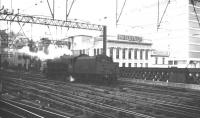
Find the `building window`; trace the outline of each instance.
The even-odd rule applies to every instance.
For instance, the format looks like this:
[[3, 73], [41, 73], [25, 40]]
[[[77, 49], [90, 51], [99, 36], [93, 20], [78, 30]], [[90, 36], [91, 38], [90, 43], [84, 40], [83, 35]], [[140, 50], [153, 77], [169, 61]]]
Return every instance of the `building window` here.
[[94, 56], [96, 56], [96, 49], [94, 49]]
[[148, 63], [145, 63], [145, 67], [148, 67]]
[[125, 67], [125, 63], [122, 63], [122, 67]]
[[168, 61], [169, 66], [170, 65], [173, 65], [173, 61]]
[[125, 53], [126, 49], [123, 49], [123, 57], [121, 58], [125, 59]]
[[130, 64], [129, 62], [128, 67], [131, 67], [131, 63]]
[[116, 51], [116, 58], [119, 59], [119, 48], [117, 48]]
[[131, 59], [131, 50], [129, 48], [128, 58]]
[[140, 67], [143, 67], [143, 63], [140, 63]]
[[158, 57], [155, 57], [155, 64], [158, 64]]
[[178, 61], [174, 61], [174, 65], [178, 65]]
[[97, 49], [97, 55], [101, 54], [99, 53], [99, 49]]
[[145, 53], [145, 59], [148, 60], [148, 50], [146, 50]]
[[134, 63], [134, 67], [137, 67], [137, 63]]
[[162, 64], [165, 64], [165, 58], [163, 56], [162, 60]]
[[140, 50], [140, 58], [142, 61], [143, 57], [143, 50]]
[[134, 59], [137, 59], [137, 50], [134, 50]]
[[110, 48], [110, 57], [113, 58], [113, 48]]
[[80, 50], [80, 54], [82, 54], [82, 50]]

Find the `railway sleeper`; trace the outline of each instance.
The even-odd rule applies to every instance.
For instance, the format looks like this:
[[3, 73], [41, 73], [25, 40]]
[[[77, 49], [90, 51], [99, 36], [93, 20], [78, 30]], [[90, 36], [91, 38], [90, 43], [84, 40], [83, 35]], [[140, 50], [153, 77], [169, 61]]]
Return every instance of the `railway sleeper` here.
[[[38, 100], [38, 96], [35, 96], [29, 92], [25, 92], [25, 90], [23, 93], [28, 95], [25, 95], [25, 98], [30, 100], [30, 99], [35, 102], [36, 101], [40, 101], [41, 102], [37, 103], [41, 108], [47, 107], [46, 108], [51, 106], [52, 107], [56, 107], [62, 109], [63, 111], [63, 107], [61, 108], [59, 107], [61, 106], [53, 105], [56, 103], [51, 103], [46, 101], [46, 99], [41, 99], [41, 98]], [[48, 103], [50, 105], [47, 106]], [[73, 110], [72, 108], [71, 111]], [[66, 108], [68, 109], [70, 108]], [[66, 110], [68, 111], [70, 110]], [[31, 96], [30, 97], [30, 95], [31, 95]], [[45, 105], [45, 104], [46, 104], [47, 105]], [[63, 105], [63, 104], [62, 103], [62, 105]]]
[[[62, 99], [62, 100], [59, 101], [66, 102], [66, 100], [64, 100]], [[60, 108], [60, 106], [57, 106], [58, 107], [56, 108]], [[61, 103], [64, 105], [66, 103]], [[60, 111], [62, 109], [63, 110], [61, 107]], [[53, 106], [53, 107], [57, 107], [55, 106]], [[80, 106], [79, 104], [78, 106]], [[32, 93], [32, 95], [33, 95], [33, 94]], [[55, 99], [55, 98], [54, 97], [54, 99]], [[57, 97], [57, 99], [58, 99], [58, 98]], [[60, 98], [59, 97], [59, 99], [60, 99]], [[75, 104], [74, 103], [74, 105], [75, 105]], [[76, 108], [77, 108], [77, 107], [76, 106]], [[79, 108], [80, 110], [80, 107]]]
[[32, 117], [37, 118], [44, 118], [42, 116], [35, 113], [31, 112], [30, 111], [19, 106], [16, 106], [15, 104], [2, 100], [0, 101], [2, 106], [3, 106], [4, 111], [7, 111], [11, 113], [12, 114], [13, 112], [16, 116], [20, 116], [21, 118], [25, 117], [30, 118]]

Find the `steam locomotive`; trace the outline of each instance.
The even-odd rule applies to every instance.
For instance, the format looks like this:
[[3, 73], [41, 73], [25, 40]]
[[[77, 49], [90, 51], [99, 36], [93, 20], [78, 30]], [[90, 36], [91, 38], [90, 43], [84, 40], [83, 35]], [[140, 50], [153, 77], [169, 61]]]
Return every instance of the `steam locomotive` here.
[[84, 55], [74, 56], [70, 56], [66, 55], [61, 57], [57, 59], [48, 60], [47, 63], [46, 72], [45, 72], [48, 78], [65, 81], [71, 81], [76, 80], [74, 81], [89, 82], [106, 82], [108, 83], [113, 82], [117, 80], [119, 71], [119, 67], [118, 63], [114, 63], [111, 57], [109, 57], [105, 55], [90, 56], [83, 54]]

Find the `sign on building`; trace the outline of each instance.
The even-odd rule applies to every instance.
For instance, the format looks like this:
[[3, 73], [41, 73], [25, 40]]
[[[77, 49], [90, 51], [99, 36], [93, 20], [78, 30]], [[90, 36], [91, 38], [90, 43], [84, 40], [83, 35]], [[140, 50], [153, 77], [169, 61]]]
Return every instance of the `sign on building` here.
[[142, 42], [142, 37], [136, 36], [126, 35], [122, 35], [118, 34], [117, 39], [119, 40], [123, 40], [137, 42]]

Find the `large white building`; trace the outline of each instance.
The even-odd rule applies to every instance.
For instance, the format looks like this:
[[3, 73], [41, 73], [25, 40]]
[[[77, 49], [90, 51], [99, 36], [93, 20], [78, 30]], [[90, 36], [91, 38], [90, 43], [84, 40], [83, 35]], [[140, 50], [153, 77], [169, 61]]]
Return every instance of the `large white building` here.
[[[170, 41], [169, 46], [170, 57], [169, 58], [169, 65], [175, 67], [181, 67], [186, 68], [184, 67], [193, 68], [199, 68], [200, 66], [200, 2], [197, 1], [199, 0], [178, 0], [174, 1], [174, 0], [169, 4], [166, 14], [164, 18], [168, 23], [162, 27], [168, 28], [170, 37], [169, 38]], [[192, 1], [194, 1], [194, 5], [193, 3]]]
[[[114, 62], [118, 62], [120, 67], [147, 67], [151, 66], [151, 57], [152, 43], [151, 41], [142, 39], [142, 37], [126, 35], [118, 35], [117, 37], [115, 36], [112, 37], [108, 36], [107, 41], [107, 56], [109, 56], [113, 58]], [[72, 50], [75, 55], [83, 54], [87, 54], [91, 56], [95, 55], [102, 54], [103, 49], [102, 48], [103, 46], [102, 37], [97, 37], [93, 38], [89, 36], [79, 35], [73, 37], [73, 41]]]
[[[200, 68], [200, 2], [197, 0], [165, 0], [164, 2], [160, 1], [160, 14], [159, 20], [161, 20], [161, 17], [164, 12], [167, 5], [168, 1], [170, 1], [159, 28], [157, 34], [161, 33], [160, 41], [166, 41], [167, 48], [167, 52], [170, 54], [164, 57], [167, 59], [163, 59], [163, 57], [158, 57], [158, 64], [156, 64], [156, 56], [152, 52], [152, 43], [149, 43], [144, 40], [139, 43], [136, 41], [126, 40], [122, 40], [118, 37], [108, 37], [107, 46], [107, 55], [112, 56], [115, 62], [119, 62], [119, 65], [127, 67], [129, 66], [134, 67], [163, 67], [196, 68]], [[87, 48], [81, 52], [91, 55], [94, 55], [102, 52], [102, 37], [92, 39], [94, 43]], [[84, 46], [86, 45], [83, 43], [81, 44]], [[136, 60], [135, 55], [137, 55], [137, 59]], [[151, 52], [152, 54], [154, 56], [151, 56]], [[147, 53], [148, 57], [145, 53]], [[147, 60], [145, 59], [147, 56]], [[164, 66], [163, 63], [161, 63], [164, 62]]]

